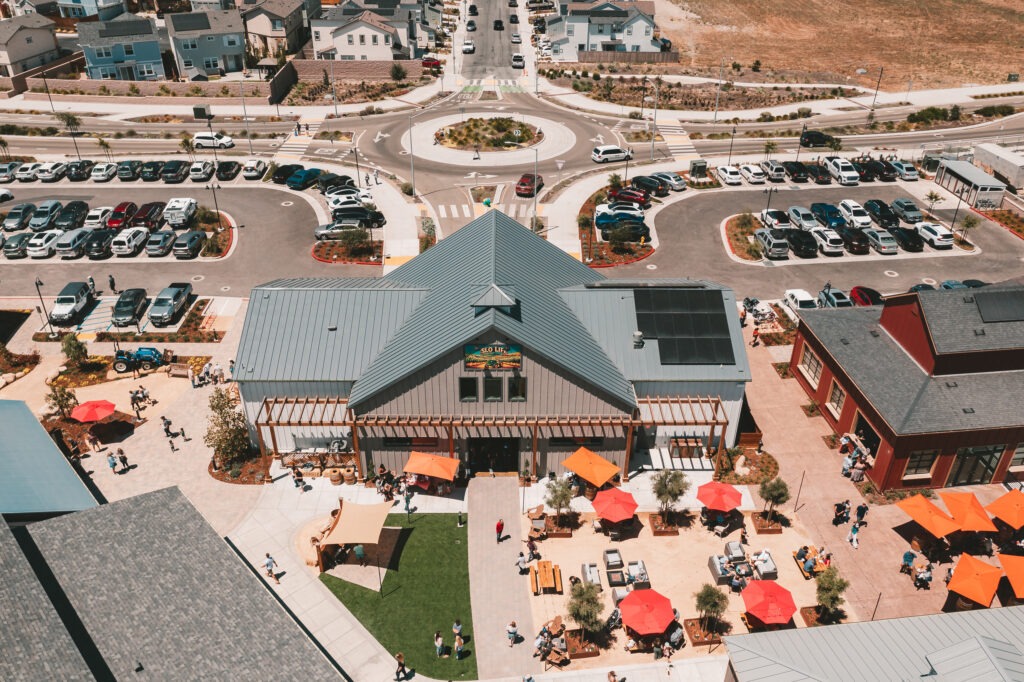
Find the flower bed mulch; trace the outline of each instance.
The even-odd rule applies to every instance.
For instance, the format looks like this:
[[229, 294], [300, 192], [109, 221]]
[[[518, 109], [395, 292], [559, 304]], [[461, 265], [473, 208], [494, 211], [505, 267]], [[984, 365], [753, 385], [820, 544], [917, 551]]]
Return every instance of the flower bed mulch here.
[[1011, 210], [1004, 210], [987, 211], [981, 212], [985, 217], [1006, 229], [1020, 238], [1024, 238], [1024, 218]]
[[319, 241], [314, 245], [312, 253], [313, 258], [321, 262], [369, 265], [381, 265], [383, 253], [383, 241], [369, 241], [369, 250], [360, 249], [359, 253], [353, 254], [347, 245], [338, 241]]
[[7, 351], [5, 346], [0, 352], [0, 374], [17, 373], [24, 371], [29, 371], [39, 364], [40, 360], [40, 356], [38, 352], [34, 352], [27, 354], [18, 354]]
[[773, 363], [772, 366], [782, 379], [788, 379], [793, 377], [790, 364], [789, 362], [781, 362], [777, 363]]
[[63, 435], [64, 443], [71, 447], [77, 443], [81, 452], [85, 453], [90, 450], [85, 439], [87, 433], [92, 433], [105, 445], [120, 443], [134, 432], [135, 427], [145, 422], [145, 417], [141, 421], [132, 415], [115, 410], [113, 414], [102, 420], [92, 423], [81, 423], [69, 418], [58, 417], [43, 419], [42, 425], [46, 431], [52, 433], [55, 429], [59, 429]]
[[274, 459], [273, 455], [264, 455], [224, 468], [213, 469], [214, 464], [212, 460], [208, 466], [208, 472], [210, 476], [219, 481], [227, 483], [245, 485], [263, 485], [271, 480], [269, 469]]
[[745, 457], [745, 467], [749, 468], [749, 473], [741, 476], [734, 471], [735, 462], [724, 459], [728, 457], [727, 451], [722, 453], [723, 461], [723, 469], [718, 475], [716, 480], [735, 485], [757, 485], [766, 480], [770, 480], [779, 475], [779, 462], [770, 454], [763, 451], [759, 453], [753, 449], [747, 449], [742, 453]]
[[684, 629], [692, 645], [696, 646], [705, 645], [711, 646], [722, 643], [721, 636], [717, 621], [711, 620], [711, 629], [705, 630], [702, 625], [702, 619], [685, 619], [683, 622]]
[[760, 342], [766, 346], [777, 346], [792, 345], [795, 341], [797, 326], [792, 320], [781, 308], [778, 304], [771, 304], [771, 307], [775, 314], [776, 319], [773, 325], [773, 330], [767, 332], [763, 330], [759, 332]]
[[[475, 117], [447, 126], [441, 130], [445, 135], [440, 138], [440, 144], [448, 148], [466, 151], [478, 151], [488, 152], [513, 150], [539, 143], [545, 138], [543, 132], [532, 125], [504, 115], [504, 117], [484, 118]], [[515, 131], [520, 133], [517, 137]]]
[[762, 260], [761, 250], [757, 243], [749, 241], [748, 237], [752, 237], [754, 233], [760, 226], [756, 218], [750, 212], [730, 217], [726, 223], [726, 235], [731, 251], [740, 258], [749, 261], [758, 261]]

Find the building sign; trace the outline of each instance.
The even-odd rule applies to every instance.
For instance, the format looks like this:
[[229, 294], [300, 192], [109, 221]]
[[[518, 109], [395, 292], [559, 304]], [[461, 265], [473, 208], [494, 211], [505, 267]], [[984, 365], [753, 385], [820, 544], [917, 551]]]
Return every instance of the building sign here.
[[465, 360], [465, 369], [470, 370], [502, 370], [521, 369], [522, 363], [522, 357], [521, 346], [514, 344], [494, 343], [496, 344], [468, 344], [464, 346]]

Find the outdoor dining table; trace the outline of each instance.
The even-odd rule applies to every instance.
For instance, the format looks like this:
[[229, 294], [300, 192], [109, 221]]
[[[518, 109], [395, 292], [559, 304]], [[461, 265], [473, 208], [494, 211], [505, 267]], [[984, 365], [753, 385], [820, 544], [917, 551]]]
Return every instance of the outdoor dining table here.
[[554, 568], [551, 561], [545, 560], [537, 562], [538, 580], [539, 586], [542, 591], [546, 589], [554, 589], [555, 585], [554, 572]]

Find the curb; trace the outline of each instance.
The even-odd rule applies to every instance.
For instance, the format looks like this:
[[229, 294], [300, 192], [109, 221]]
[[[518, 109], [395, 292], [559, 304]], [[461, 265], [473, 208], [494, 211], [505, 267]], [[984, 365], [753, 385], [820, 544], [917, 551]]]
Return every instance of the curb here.
[[593, 269], [602, 269], [611, 268], [628, 265], [644, 260], [654, 254], [658, 250], [651, 246], [650, 250], [645, 254], [630, 260], [616, 263], [604, 264], [596, 264], [592, 263], [586, 265]]

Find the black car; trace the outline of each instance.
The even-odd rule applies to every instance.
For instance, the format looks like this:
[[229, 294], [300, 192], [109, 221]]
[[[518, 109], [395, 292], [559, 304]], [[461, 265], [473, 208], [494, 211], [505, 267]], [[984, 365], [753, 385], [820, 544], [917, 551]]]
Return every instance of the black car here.
[[83, 201], [77, 200], [70, 202], [63, 207], [54, 220], [53, 225], [54, 228], [68, 231], [82, 226], [89, 211], [89, 207], [87, 203]]
[[794, 182], [808, 182], [808, 173], [806, 165], [798, 161], [786, 161], [782, 163], [786, 175]]
[[164, 209], [167, 203], [158, 201], [144, 204], [138, 210], [130, 222], [130, 227], [144, 227], [152, 231], [160, 226]]
[[864, 202], [863, 207], [875, 223], [882, 227], [887, 229], [899, 226], [900, 221], [897, 215], [886, 202], [878, 199], [872, 199]]
[[883, 181], [895, 181], [898, 176], [895, 168], [889, 162], [881, 160], [869, 160], [863, 165], [872, 172], [876, 179]]
[[836, 138], [831, 135], [819, 131], [811, 130], [805, 130], [802, 134], [799, 141], [800, 146], [805, 147], [825, 147], [830, 145]]
[[72, 181], [84, 181], [90, 179], [92, 170], [96, 163], [90, 160], [79, 160], [68, 163], [66, 178]]
[[815, 164], [805, 166], [809, 180], [817, 184], [831, 184], [831, 177], [828, 171], [822, 166]]
[[910, 293], [914, 293], [924, 291], [935, 291], [935, 287], [925, 283], [912, 286], [908, 291]]
[[869, 253], [870, 249], [870, 245], [866, 237], [861, 230], [848, 226], [833, 228], [843, 240], [847, 253], [860, 255]]
[[476, 5], [475, 4], [471, 4], [468, 8], [468, 15], [471, 16], [477, 16], [478, 14], [478, 9]]
[[852, 162], [851, 164], [857, 172], [861, 182], [872, 182], [876, 179], [874, 173], [863, 164], [858, 162]]
[[498, 19], [493, 21], [493, 29], [497, 31], [501, 31], [504, 30], [504, 23], [502, 20]]
[[336, 221], [341, 219], [350, 218], [360, 219], [368, 221], [370, 227], [375, 228], [383, 227], [386, 223], [386, 220], [381, 212], [364, 208], [359, 206], [336, 208], [332, 213], [332, 218]]
[[6, 240], [3, 245], [3, 250], [4, 256], [8, 259], [16, 259], [28, 257], [26, 251], [29, 240], [36, 235], [30, 231], [13, 235]]
[[174, 243], [172, 251], [176, 259], [194, 258], [198, 256], [207, 240], [207, 236], [204, 231], [193, 230], [180, 234]]
[[88, 258], [92, 260], [102, 259], [111, 256], [111, 246], [114, 239], [119, 231], [112, 229], [100, 229], [93, 232], [85, 243], [85, 253]]
[[164, 167], [165, 167], [165, 162], [161, 161], [148, 161], [142, 165], [140, 172], [140, 178], [144, 181], [148, 182], [159, 181]]
[[141, 319], [142, 313], [146, 306], [147, 300], [147, 294], [145, 289], [133, 288], [122, 291], [114, 306], [112, 321], [114, 325], [119, 327], [134, 324]]
[[117, 176], [120, 181], [133, 181], [139, 179], [142, 166], [142, 162], [138, 160], [126, 160], [118, 163], [117, 170]]
[[601, 238], [605, 241], [611, 241], [609, 239], [616, 230], [625, 229], [630, 233], [629, 241], [638, 241], [642, 238], [649, 242], [650, 236], [650, 231], [648, 226], [641, 222], [619, 222], [606, 225], [601, 228]]
[[242, 166], [238, 161], [222, 161], [217, 165], [216, 174], [217, 179], [225, 181], [234, 179], [240, 173]]
[[922, 252], [924, 249], [924, 241], [920, 235], [912, 228], [892, 227], [887, 229], [897, 243], [899, 247], [908, 252]]
[[166, 163], [162, 169], [160, 177], [164, 183], [173, 184], [182, 183], [188, 177], [190, 165], [187, 161], [179, 160], [171, 160]]
[[783, 230], [791, 252], [795, 255], [801, 258], [813, 258], [817, 257], [818, 251], [818, 243], [811, 233], [801, 229], [792, 228]]
[[317, 179], [317, 185], [318, 189], [321, 193], [325, 193], [329, 189], [336, 186], [355, 186], [353, 179], [349, 176], [336, 174], [327, 172], [329, 173], [322, 173]]
[[271, 178], [273, 183], [278, 184], [285, 184], [289, 177], [291, 177], [295, 172], [305, 169], [301, 164], [287, 164], [278, 167]]
[[509, 23], [512, 24], [519, 24], [519, 19], [517, 14], [512, 14], [509, 19]]
[[661, 197], [668, 196], [670, 189], [668, 184], [663, 180], [650, 176], [642, 176], [635, 176], [631, 181], [631, 186], [635, 189], [640, 189], [645, 191], [652, 195]]

